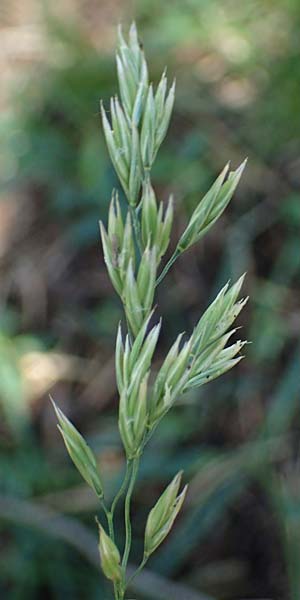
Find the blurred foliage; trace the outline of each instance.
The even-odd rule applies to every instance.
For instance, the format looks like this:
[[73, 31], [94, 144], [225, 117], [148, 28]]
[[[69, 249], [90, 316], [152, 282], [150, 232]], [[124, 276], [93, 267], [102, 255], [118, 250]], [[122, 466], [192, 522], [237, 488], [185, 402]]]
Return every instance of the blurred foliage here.
[[[106, 275], [100, 247], [97, 222], [106, 215], [111, 189], [116, 183], [100, 130], [99, 103], [115, 92], [115, 69], [112, 55], [116, 22], [137, 18], [155, 81], [166, 64], [178, 81], [175, 114], [154, 173], [157, 192], [164, 199], [172, 188], [177, 202], [177, 233], [201, 196], [229, 158], [234, 167], [249, 155], [248, 171], [226, 215], [203, 242], [181, 259], [173, 270], [168, 287], [162, 285], [158, 295], [164, 322], [160, 348], [163, 354], [179, 328], [188, 330], [224, 281], [248, 270], [246, 287], [251, 299], [242, 321], [252, 343], [242, 364], [233, 372], [184, 399], [161, 428], [145, 456], [134, 514], [138, 540], [131, 559], [138, 562], [147, 510], [176, 469], [183, 468], [192, 482], [186, 509], [173, 534], [149, 567], [224, 600], [244, 597], [299, 600], [299, 525], [299, 329], [300, 125], [299, 116], [300, 74], [299, 51], [300, 6], [298, 0], [251, 0], [246, 3], [215, 0], [175, 0], [170, 4], [155, 0], [141, 0], [133, 11], [127, 4], [112, 3], [111, 12], [90, 2], [88, 16], [73, 2], [70, 18], [60, 19], [44, 13], [41, 25], [42, 52], [11, 84], [10, 100], [4, 105], [0, 125], [3, 140], [0, 262], [1, 274], [0, 398], [2, 415], [0, 429], [1, 494], [52, 506], [91, 525], [91, 514], [98, 508], [66, 458], [48, 401], [49, 392], [88, 437], [96, 451], [111, 493], [121, 477], [123, 462], [115, 418], [116, 398], [112, 357], [116, 328], [121, 312]], [[1, 549], [0, 596], [13, 600], [33, 598], [106, 598], [104, 584], [94, 568], [73, 549], [25, 525], [6, 523], [0, 504]]]

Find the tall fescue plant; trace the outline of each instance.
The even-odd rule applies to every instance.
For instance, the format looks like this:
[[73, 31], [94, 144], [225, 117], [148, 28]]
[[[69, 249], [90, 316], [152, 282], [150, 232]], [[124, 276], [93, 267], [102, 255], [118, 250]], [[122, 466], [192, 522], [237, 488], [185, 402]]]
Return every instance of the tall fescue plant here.
[[[173, 197], [165, 205], [157, 200], [151, 181], [151, 170], [161, 144], [167, 132], [174, 103], [175, 81], [169, 86], [164, 72], [156, 89], [149, 80], [148, 66], [133, 23], [126, 41], [120, 27], [118, 33], [117, 66], [119, 95], [111, 99], [109, 117], [101, 103], [103, 129], [110, 157], [127, 200], [127, 214], [123, 217], [117, 190], [113, 191], [109, 210], [107, 227], [100, 223], [101, 236], [105, 261], [110, 279], [124, 307], [126, 326], [119, 326], [116, 339], [115, 366], [117, 387], [119, 394], [119, 430], [126, 456], [126, 472], [123, 482], [110, 507], [107, 502], [102, 480], [94, 454], [84, 439], [58, 407], [54, 405], [61, 433], [70, 457], [82, 476], [98, 497], [104, 517], [103, 524], [98, 521], [100, 558], [103, 573], [112, 582], [115, 600], [123, 600], [128, 586], [127, 568], [132, 538], [131, 501], [142, 455], [156, 428], [180, 396], [190, 389], [201, 386], [225, 373], [241, 360], [240, 351], [246, 342], [238, 341], [227, 345], [236, 329], [231, 326], [248, 299], [238, 300], [243, 280], [243, 276], [231, 286], [227, 283], [201, 317], [189, 336], [180, 333], [170, 348], [158, 371], [154, 374], [152, 362], [162, 323], [155, 318], [154, 301], [156, 288], [179, 256], [205, 235], [223, 212], [231, 199], [244, 169], [245, 163], [232, 172], [227, 164], [209, 190], [196, 207], [168, 262], [160, 269], [161, 261], [168, 249], [173, 221]], [[170, 531], [185, 499], [187, 486], [181, 487], [182, 472], [178, 472], [150, 511], [145, 525], [144, 550], [140, 565], [133, 577], [139, 572]], [[123, 549], [119, 548], [114, 519], [116, 507], [124, 495], [125, 545]]]

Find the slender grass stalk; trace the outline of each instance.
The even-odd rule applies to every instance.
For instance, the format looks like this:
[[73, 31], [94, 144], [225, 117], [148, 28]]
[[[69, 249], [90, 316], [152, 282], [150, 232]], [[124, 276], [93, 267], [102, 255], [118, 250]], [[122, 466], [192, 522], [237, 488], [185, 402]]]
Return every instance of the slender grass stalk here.
[[132, 536], [131, 523], [130, 512], [132, 496], [138, 472], [139, 466], [139, 458], [135, 458], [132, 462], [131, 471], [130, 481], [128, 489], [125, 500], [125, 528], [126, 536], [125, 547], [122, 562], [122, 567], [125, 575], [127, 565], [132, 541]]
[[142, 560], [140, 564], [135, 571], [131, 576], [126, 583], [126, 587], [125, 592], [126, 590], [135, 578], [136, 578], [146, 565], [149, 557], [145, 555], [144, 555]]
[[114, 514], [117, 507], [117, 505], [119, 501], [122, 497], [127, 487], [130, 475], [130, 470], [128, 466], [128, 463], [126, 463], [126, 469], [125, 476], [121, 485], [112, 503], [110, 513], [113, 521]]
[[[157, 373], [153, 372], [153, 358], [162, 323], [151, 326], [154, 309], [156, 287], [165, 277], [177, 259], [206, 234], [223, 212], [232, 198], [246, 163], [229, 173], [229, 165], [225, 167], [196, 207], [171, 256], [158, 275], [160, 264], [169, 247], [173, 220], [173, 197], [165, 205], [157, 200], [151, 181], [151, 170], [168, 128], [175, 98], [175, 82], [168, 89], [167, 74], [163, 73], [156, 89], [149, 83], [148, 66], [133, 23], [126, 41], [120, 27], [118, 33], [117, 68], [120, 97], [111, 98], [109, 121], [102, 103], [101, 110], [104, 133], [110, 157], [127, 201], [127, 214], [124, 221], [117, 191], [113, 191], [109, 211], [107, 228], [100, 222], [100, 228], [105, 262], [111, 282], [123, 305], [127, 330], [125, 334], [119, 325], [116, 343], [116, 379], [119, 396], [119, 430], [126, 457], [126, 470], [123, 481], [109, 509], [105, 501], [104, 487], [93, 452], [82, 436], [59, 408], [54, 405], [60, 430], [70, 457], [82, 476], [98, 497], [102, 511], [106, 517], [108, 532], [98, 520], [100, 558], [103, 574], [112, 582], [115, 600], [124, 600], [127, 585], [143, 568], [151, 555], [166, 538], [184, 502], [187, 486], [181, 489], [182, 472], [177, 473], [150, 511], [146, 522], [143, 558], [132, 578], [127, 581], [127, 567], [132, 544], [132, 523], [131, 506], [141, 457], [150, 439], [180, 395], [205, 384], [229, 370], [241, 360], [240, 352], [245, 343], [239, 340], [227, 345], [237, 329], [231, 327], [248, 298], [238, 300], [244, 277], [232, 285], [226, 284], [199, 320], [190, 336], [180, 333], [170, 348]], [[125, 545], [122, 559], [118, 548], [115, 521], [116, 508], [124, 495]]]
[[163, 269], [156, 282], [156, 286], [158, 286], [163, 280], [175, 262], [180, 255], [180, 251], [176, 248], [176, 249], [169, 260]]

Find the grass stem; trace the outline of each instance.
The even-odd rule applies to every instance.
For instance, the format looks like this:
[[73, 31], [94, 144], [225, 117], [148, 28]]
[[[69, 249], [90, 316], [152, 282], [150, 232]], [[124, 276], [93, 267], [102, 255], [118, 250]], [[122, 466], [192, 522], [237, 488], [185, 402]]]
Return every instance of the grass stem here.
[[131, 547], [131, 521], [130, 516], [131, 500], [133, 491], [137, 476], [139, 465], [139, 458], [135, 458], [132, 462], [131, 476], [129, 485], [125, 500], [125, 531], [126, 535], [125, 546], [122, 562], [122, 567], [125, 574]]

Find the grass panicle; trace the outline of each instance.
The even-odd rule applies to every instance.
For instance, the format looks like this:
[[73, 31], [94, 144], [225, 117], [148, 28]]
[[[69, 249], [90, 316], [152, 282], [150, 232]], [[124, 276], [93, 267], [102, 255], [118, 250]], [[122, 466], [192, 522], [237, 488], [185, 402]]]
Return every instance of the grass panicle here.
[[[101, 221], [100, 228], [104, 257], [111, 283], [122, 301], [126, 319], [127, 331], [120, 325], [117, 332], [115, 360], [116, 381], [119, 394], [119, 430], [125, 453], [127, 467], [124, 481], [110, 508], [106, 505], [103, 487], [93, 453], [79, 433], [58, 408], [54, 405], [60, 430], [71, 458], [82, 476], [99, 497], [107, 525], [99, 524], [99, 550], [103, 574], [113, 582], [115, 600], [124, 600], [128, 581], [126, 571], [132, 539], [131, 503], [143, 450], [158, 424], [172, 407], [179, 396], [191, 389], [205, 384], [226, 372], [241, 360], [240, 352], [246, 342], [240, 341], [227, 345], [237, 328], [231, 327], [248, 299], [238, 300], [244, 277], [232, 285], [226, 284], [199, 320], [190, 336], [180, 333], [169, 350], [158, 371], [154, 372], [153, 359], [162, 324], [157, 318], [153, 326], [150, 322], [154, 316], [155, 290], [176, 260], [207, 233], [229, 204], [245, 167], [245, 162], [233, 172], [227, 165], [196, 207], [170, 258], [161, 270], [161, 261], [169, 247], [175, 205], [171, 196], [166, 205], [158, 201], [151, 180], [151, 169], [168, 128], [173, 108], [175, 95], [175, 82], [169, 85], [164, 71], [156, 89], [149, 80], [148, 66], [138, 36], [136, 26], [132, 23], [126, 40], [121, 28], [118, 29], [117, 67], [119, 95], [111, 99], [109, 116], [101, 102], [102, 124], [109, 154], [127, 201], [127, 212], [124, 218], [117, 190], [113, 191], [109, 209], [107, 228]], [[187, 491], [187, 484], [180, 493], [182, 475], [181, 471], [172, 480], [149, 513], [145, 528], [144, 551], [137, 573], [142, 569], [148, 559], [168, 535], [183, 504]], [[114, 529], [114, 509], [125, 492], [124, 514], [126, 539], [123, 553], [119, 547]]]

